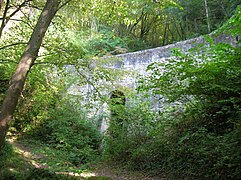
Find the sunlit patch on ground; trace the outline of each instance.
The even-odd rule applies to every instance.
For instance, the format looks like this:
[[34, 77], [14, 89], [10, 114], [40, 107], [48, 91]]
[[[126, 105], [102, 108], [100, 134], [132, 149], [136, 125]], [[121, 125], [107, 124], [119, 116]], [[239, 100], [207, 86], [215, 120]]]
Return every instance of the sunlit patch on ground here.
[[87, 172], [80, 173], [68, 172], [56, 172], [56, 174], [60, 174], [69, 176], [78, 177], [87, 178], [92, 177], [96, 177], [96, 174], [95, 173]]
[[81, 176], [82, 177], [86, 177], [84, 178], [89, 177], [95, 177], [97, 175], [94, 173], [89, 173], [85, 172], [80, 174]]
[[[25, 148], [19, 145], [15, 147], [17, 147], [17, 152], [25, 158], [36, 168], [46, 168], [47, 166], [48, 165], [41, 164], [35, 161], [35, 159], [39, 159], [44, 157], [42, 155], [40, 156], [41, 155], [36, 155], [32, 153]], [[9, 140], [10, 143], [12, 143], [15, 141], [13, 140]]]
[[[14, 144], [15, 150], [15, 151], [27, 160], [34, 168], [42, 170], [47, 169], [45, 170], [49, 169], [48, 160], [49, 159], [46, 155], [41, 153], [37, 153], [30, 148], [21, 143], [16, 142], [16, 139], [10, 138], [8, 140], [9, 143]], [[58, 171], [54, 173], [58, 175], [63, 175], [72, 177], [76, 177], [81, 179], [92, 178], [98, 178], [98, 176], [96, 173], [90, 172], [70, 172]], [[10, 171], [14, 171], [14, 169], [10, 169]], [[107, 176], [105, 179], [109, 179]], [[67, 166], [69, 165], [67, 162]]]

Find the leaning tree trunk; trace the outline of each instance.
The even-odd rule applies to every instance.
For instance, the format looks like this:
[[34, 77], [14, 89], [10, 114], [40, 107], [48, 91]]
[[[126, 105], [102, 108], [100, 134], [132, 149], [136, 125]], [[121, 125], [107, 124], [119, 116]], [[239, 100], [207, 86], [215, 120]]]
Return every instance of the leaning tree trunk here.
[[26, 48], [21, 58], [17, 68], [12, 78], [4, 100], [2, 105], [0, 117], [0, 150], [4, 143], [7, 131], [8, 131], [9, 125], [12, 118], [17, 105], [18, 100], [23, 89], [28, 73], [37, 57], [42, 41], [48, 28], [58, 9], [60, 2], [59, 0], [47, 0], [44, 8], [40, 16], [36, 26], [33, 32]]

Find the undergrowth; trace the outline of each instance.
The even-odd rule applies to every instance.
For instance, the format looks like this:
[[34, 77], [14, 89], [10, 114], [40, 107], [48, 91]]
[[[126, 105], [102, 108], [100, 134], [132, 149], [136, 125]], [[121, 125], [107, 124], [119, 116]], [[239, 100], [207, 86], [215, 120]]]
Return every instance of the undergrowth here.
[[[127, 107], [124, 114], [119, 114], [125, 125], [116, 127], [115, 135], [109, 133], [105, 139], [105, 143], [104, 156], [107, 161], [121, 162], [131, 169], [153, 172], [155, 176], [163, 177], [164, 174], [171, 179], [241, 179], [241, 125], [240, 121], [241, 117], [241, 69], [241, 52], [240, 41], [234, 46], [223, 43], [216, 44], [212, 39], [207, 37], [210, 46], [203, 45], [197, 48], [187, 54], [175, 49], [174, 52], [175, 58], [163, 62], [150, 64], [147, 69], [149, 72], [147, 76], [140, 81], [139, 91], [147, 94], [147, 97], [156, 96], [165, 103], [158, 113], [150, 112], [151, 107], [145, 107], [142, 102], [131, 108]], [[229, 23], [233, 28], [236, 22], [238, 28], [231, 29], [235, 35], [240, 34], [240, 8]]]
[[1, 166], [0, 173], [0, 179], [23, 179], [28, 176], [31, 166], [17, 151], [11, 144], [7, 143], [6, 143], [4, 147], [0, 152], [0, 168]]
[[101, 140], [101, 136], [97, 129], [96, 125], [91, 123], [82, 112], [77, 111], [71, 104], [63, 104], [54, 109], [49, 111], [49, 115], [36, 127], [24, 135], [28, 137], [39, 140], [50, 148], [54, 149], [59, 150], [61, 157], [61, 152], [66, 157], [68, 162], [75, 166], [86, 164], [98, 158], [99, 152], [99, 148]]

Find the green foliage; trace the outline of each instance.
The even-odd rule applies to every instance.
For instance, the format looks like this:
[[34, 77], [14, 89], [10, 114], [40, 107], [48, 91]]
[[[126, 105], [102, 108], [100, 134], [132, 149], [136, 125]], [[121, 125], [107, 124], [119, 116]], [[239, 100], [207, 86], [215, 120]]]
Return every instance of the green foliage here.
[[[67, 5], [61, 13], [62, 18], [61, 22], [75, 31], [87, 32], [91, 36], [95, 35], [96, 32], [101, 32], [106, 29], [110, 29], [109, 32], [114, 32], [117, 37], [128, 39], [130, 51], [143, 49], [149, 47], [154, 47], [168, 44], [200, 35], [209, 33], [208, 32], [204, 2], [199, 0], [188, 1], [184, 0], [144, 1], [120, 0], [112, 2], [114, 1], [94, 0], [96, 1], [86, 1], [80, 2], [76, 1], [72, 1], [68, 7]], [[219, 1], [215, 0], [209, 0], [208, 3], [209, 16], [211, 29], [213, 31], [219, 27], [233, 15], [236, 7], [240, 4], [240, 0], [223, 0]], [[72, 17], [68, 15], [72, 13]]]
[[44, 142], [57, 149], [64, 151], [68, 151], [68, 158], [71, 163], [77, 166], [77, 165], [86, 163], [93, 159], [98, 153], [99, 144], [101, 140], [101, 137], [95, 126], [88, 121], [84, 115], [77, 111], [70, 104], [66, 105], [62, 104], [60, 108], [59, 106], [54, 109], [50, 110], [48, 117], [34, 129], [30, 132], [35, 138], [40, 139]]
[[[130, 169], [146, 171], [152, 171], [157, 176], [163, 176], [163, 174], [172, 179], [182, 178], [189, 179], [200, 179], [204, 178], [211, 179], [236, 179], [240, 177], [240, 141], [241, 143], [240, 134], [240, 123], [236, 123], [235, 128], [231, 131], [221, 135], [216, 134], [207, 129], [205, 125], [196, 117], [203, 117], [203, 111], [201, 107], [194, 109], [190, 108], [178, 116], [171, 111], [163, 113], [161, 117], [145, 110], [144, 105], [138, 105], [125, 110], [126, 116], [123, 116], [123, 120], [127, 120], [122, 128], [118, 125], [116, 125], [117, 128], [110, 130], [115, 131], [114, 135], [109, 133], [105, 138], [105, 142], [103, 148], [103, 155], [107, 160], [117, 162], [126, 166]], [[112, 126], [113, 129], [113, 121]]]
[[[116, 51], [118, 47], [123, 48], [128, 48], [126, 42], [125, 38], [118, 37], [114, 32], [104, 27], [102, 31], [93, 33], [91, 37], [89, 37], [89, 33], [86, 33], [88, 34], [84, 36], [84, 34], [77, 34], [78, 37], [79, 35], [78, 41], [76, 41], [76, 32], [74, 37], [72, 37], [75, 41], [77, 43], [81, 46], [85, 48], [86, 52], [86, 57], [93, 57], [98, 56], [100, 57], [106, 55], [111, 55], [112, 51], [115, 55], [115, 51]], [[119, 53], [117, 52], [116, 52], [117, 54]]]
[[152, 89], [154, 93], [163, 95], [166, 98], [171, 102], [175, 102], [180, 101], [196, 109], [195, 102], [198, 101], [202, 107], [203, 111], [204, 122], [209, 130], [217, 133], [232, 130], [233, 125], [238, 121], [240, 113], [240, 107], [241, 103], [240, 99], [241, 83], [240, 79], [241, 75], [240, 66], [241, 68], [240, 57], [241, 47], [233, 47], [230, 45], [221, 43], [217, 45], [213, 45], [205, 51], [205, 54], [195, 55], [187, 55], [176, 53], [178, 56], [178, 60], [173, 59], [172, 61], [151, 64], [148, 68], [152, 73], [144, 82], [142, 88], [145, 89]]
[[56, 180], [60, 178], [58, 175], [53, 172], [50, 171], [45, 169], [39, 168], [35, 168], [37, 169], [33, 169], [33, 171], [32, 171], [27, 179], [28, 180], [39, 180], [43, 179], [45, 180], [56, 179]]
[[[13, 145], [8, 143], [7, 142], [2, 150], [1, 149], [0, 156], [0, 164], [1, 168], [0, 173], [0, 178], [6, 180], [24, 180], [22, 179], [31, 180], [54, 179], [59, 180], [57, 179], [70, 180], [77, 179], [77, 178], [67, 175], [54, 173], [57, 171], [67, 171], [67, 169], [74, 171], [74, 170], [70, 168], [72, 166], [66, 166], [68, 165], [63, 166], [61, 170], [58, 166], [53, 167], [49, 162], [47, 168], [37, 168], [33, 166], [33, 162], [37, 163], [42, 164], [46, 163], [46, 159], [41, 161], [44, 161], [39, 163], [40, 159], [36, 160], [37, 159], [28, 159], [30, 158], [23, 155], [26, 153], [22, 153], [19, 148], [20, 147], [16, 147]], [[45, 155], [46, 155], [50, 156], [50, 160], [47, 162], [54, 161], [55, 157], [56, 152], [58, 156], [58, 162], [62, 162], [63, 160], [66, 164], [67, 160], [64, 157], [66, 157], [66, 155], [63, 157], [58, 154], [58, 150], [52, 150], [51, 153], [47, 151], [45, 151]], [[39, 150], [43, 148], [43, 147], [36, 143], [36, 141], [31, 143], [31, 141], [27, 142], [30, 143], [35, 146], [34, 148]], [[30, 152], [29, 145], [29, 144], [24, 146], [25, 150], [30, 154], [34, 152]], [[23, 143], [23, 141], [21, 142], [17, 142], [19, 143]], [[81, 172], [81, 170], [78, 171]]]
[[[168, 62], [151, 64], [148, 68], [151, 72], [150, 76], [144, 79], [142, 89], [165, 97], [171, 104], [158, 114], [150, 110], [150, 106], [141, 102], [130, 104], [125, 108], [121, 106], [116, 106], [117, 116], [112, 116], [112, 120], [103, 145], [103, 152], [106, 158], [127, 164], [129, 168], [145, 170], [156, 170], [167, 173], [171, 178], [200, 179], [240, 179], [240, 109], [241, 65], [240, 60], [241, 48], [223, 44], [211, 44], [211, 46], [201, 49], [202, 54], [198, 55], [194, 52], [187, 55], [175, 50], [176, 58]], [[97, 131], [83, 112], [77, 112], [76, 107], [60, 100], [73, 80], [68, 81], [61, 69], [67, 64], [72, 64], [86, 68], [93, 57], [122, 53], [117, 50], [133, 51], [159, 45], [163, 45], [207, 32], [205, 12], [202, 1], [179, 1], [179, 6], [173, 0], [159, 1], [105, 1], [101, 0], [91, 1], [80, 1], [76, 1], [60, 11], [59, 15], [51, 26], [35, 65], [30, 73], [23, 93], [19, 102], [13, 125], [16, 132], [26, 132], [48, 144], [49, 154], [56, 154], [60, 157], [64, 156], [62, 163], [69, 162], [75, 167], [88, 162], [96, 156], [101, 139]], [[1, 37], [0, 62], [0, 103], [7, 88], [9, 79], [23, 51], [36, 19], [32, 15], [21, 18], [21, 23], [11, 28]], [[239, 2], [235, 0], [224, 0], [220, 1], [210, 0], [209, 5], [212, 30], [216, 28], [225, 20], [232, 15], [234, 9]], [[236, 13], [223, 27], [226, 32], [230, 32], [234, 35], [240, 34], [240, 8]], [[43, 170], [35, 170], [31, 176], [36, 175], [36, 179], [49, 177], [56, 178], [56, 174]], [[6, 156], [11, 160], [12, 149], [8, 145], [0, 157], [1, 167], [5, 167]], [[99, 77], [107, 77], [111, 79], [112, 74], [108, 71], [96, 68], [94, 73]], [[17, 172], [12, 173], [9, 168], [4, 175], [3, 171], [4, 177], [14, 179], [22, 176]], [[48, 161], [49, 165], [57, 165], [57, 161]], [[82, 85], [87, 80], [81, 80]], [[34, 1], [38, 6], [40, 2]], [[59, 151], [53, 151], [54, 147]], [[69, 16], [70, 12], [74, 16]]]
[[8, 82], [9, 80], [7, 76], [5, 74], [5, 69], [4, 71], [5, 67], [4, 66], [0, 64], [0, 73], [1, 71], [0, 80], [0, 104], [2, 103], [4, 95], [6, 91], [8, 86]]
[[[224, 31], [225, 32], [233, 35], [234, 36], [240, 35], [241, 33], [240, 27], [241, 21], [241, 17], [240, 19], [241, 13], [241, 6], [239, 5], [236, 9], [236, 10], [233, 16], [219, 29], [217, 30], [220, 32]], [[240, 43], [240, 38], [239, 41]]]
[[104, 154], [105, 158], [113, 160], [120, 162], [125, 162], [132, 158], [132, 156], [135, 156], [133, 151], [139, 147], [142, 143], [146, 141], [154, 129], [155, 128], [151, 125], [155, 123], [154, 120], [153, 122], [155, 114], [147, 110], [148, 108], [148, 104], [144, 104], [140, 102], [135, 104], [129, 104], [124, 110], [123, 107], [119, 108], [118, 114], [112, 115], [110, 122], [110, 126], [107, 131], [107, 135], [104, 141]]
[[0, 167], [1, 165], [0, 175], [1, 179], [11, 179], [13, 180], [24, 179], [24, 177], [28, 176], [28, 170], [29, 169], [25, 168], [31, 166], [26, 162], [25, 162], [24, 158], [19, 155], [11, 144], [7, 143], [6, 143], [4, 147], [0, 152]]
[[186, 118], [179, 122], [172, 128], [171, 133], [167, 139], [167, 143], [165, 144], [165, 148], [168, 149], [167, 157], [163, 159], [159, 159], [159, 162], [165, 163], [165, 167], [166, 171], [170, 173], [170, 176], [175, 177], [184, 177], [190, 179], [194, 178], [223, 179], [223, 178], [234, 179], [238, 178], [240, 175], [240, 171], [239, 173], [240, 166], [239, 162], [241, 158], [239, 154], [240, 154], [240, 137], [238, 137], [240, 134], [240, 127], [235, 128], [232, 132], [226, 134], [221, 136], [209, 132], [206, 128], [195, 125], [197, 123], [192, 120], [188, 122]]
[[[240, 62], [241, 54], [241, 50], [240, 46], [233, 46], [224, 43], [216, 44], [210, 39], [207, 39], [211, 46], [201, 46], [188, 53], [183, 53], [178, 50], [174, 49], [175, 58], [162, 63], [153, 63], [148, 67], [149, 73], [147, 77], [141, 80], [142, 84], [140, 85], [139, 90], [153, 96], [159, 95], [165, 99], [166, 104], [164, 109], [160, 109], [160, 115], [148, 116], [151, 112], [149, 107], [147, 112], [142, 106], [128, 108], [124, 111], [131, 120], [126, 122], [127, 127], [124, 131], [117, 128], [118, 136], [114, 137], [110, 136], [106, 138], [107, 145], [105, 153], [112, 159], [128, 164], [130, 168], [141, 170], [152, 170], [156, 175], [165, 173], [168, 178], [173, 179], [240, 179], [240, 162], [241, 158], [240, 153], [241, 135], [240, 122], [241, 96], [240, 98], [241, 86], [241, 66]], [[239, 27], [239, 21], [240, 15], [235, 15], [232, 27], [237, 23], [237, 27]], [[236, 29], [231, 27], [232, 32], [239, 32], [239, 28]], [[128, 119], [124, 115], [122, 119]]]
[[52, 75], [49, 74], [52, 72], [52, 67], [44, 70], [39, 66], [35, 66], [31, 72], [30, 72], [24, 89], [19, 100], [19, 103], [15, 112], [14, 121], [13, 121], [11, 130], [16, 133], [20, 133], [25, 132], [36, 127], [40, 123], [42, 123], [44, 119], [52, 109], [54, 109], [56, 104], [59, 100], [61, 91], [65, 88], [63, 82], [57, 79], [52, 79]]

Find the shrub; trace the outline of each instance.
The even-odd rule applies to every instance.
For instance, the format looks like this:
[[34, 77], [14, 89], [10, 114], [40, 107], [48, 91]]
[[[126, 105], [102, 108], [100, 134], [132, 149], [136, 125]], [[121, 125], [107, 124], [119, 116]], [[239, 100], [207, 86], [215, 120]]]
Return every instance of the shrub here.
[[86, 117], [82, 114], [69, 105], [62, 105], [62, 106], [55, 109], [51, 111], [51, 115], [32, 132], [28, 132], [33, 136], [43, 141], [51, 146], [60, 150], [67, 151], [69, 152], [69, 159], [74, 165], [78, 165], [80, 163], [86, 163], [90, 161], [94, 156], [98, 154], [98, 150], [101, 139], [101, 137], [97, 129]]
[[[148, 140], [149, 134], [153, 131], [154, 127], [152, 126], [155, 114], [154, 115], [151, 111], [147, 111], [148, 107], [147, 104], [139, 102], [135, 104], [128, 104], [125, 109], [121, 108], [122, 112], [118, 112], [118, 121], [116, 121], [116, 115], [110, 119], [110, 126], [107, 131], [107, 134], [104, 140], [104, 149], [103, 155], [108, 159], [114, 161], [122, 162], [126, 162], [131, 161], [132, 157], [137, 156], [137, 152], [134, 152], [134, 149], [136, 149]], [[120, 119], [122, 123], [119, 123]]]

